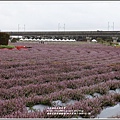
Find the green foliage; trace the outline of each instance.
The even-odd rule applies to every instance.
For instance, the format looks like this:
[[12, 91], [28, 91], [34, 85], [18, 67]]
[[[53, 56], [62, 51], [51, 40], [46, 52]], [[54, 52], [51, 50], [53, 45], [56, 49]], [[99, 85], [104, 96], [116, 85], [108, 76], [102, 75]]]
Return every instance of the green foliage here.
[[34, 105], [34, 103], [32, 102], [27, 102], [26, 105], [26, 107], [28, 107], [32, 108]]
[[112, 38], [108, 38], [110, 37], [106, 38], [97, 38], [98, 43], [100, 43], [106, 45], [114, 46], [114, 42], [113, 44], [112, 40], [113, 42]]
[[107, 42], [112, 42], [112, 37], [111, 39], [109, 38], [104, 40]]
[[0, 45], [8, 45], [9, 38], [9, 34], [8, 34], [4, 32], [0, 32]]
[[103, 45], [104, 41], [102, 38], [101, 38], [97, 38], [98, 43], [102, 43]]
[[15, 48], [15, 46], [9, 45], [0, 45], [0, 48], [9, 48], [10, 49]]
[[14, 38], [10, 41], [13, 43], [17, 42], [18, 40], [19, 42], [19, 38]]
[[51, 106], [51, 102], [47, 97], [45, 100], [41, 101], [41, 104], [46, 105], [47, 105]]

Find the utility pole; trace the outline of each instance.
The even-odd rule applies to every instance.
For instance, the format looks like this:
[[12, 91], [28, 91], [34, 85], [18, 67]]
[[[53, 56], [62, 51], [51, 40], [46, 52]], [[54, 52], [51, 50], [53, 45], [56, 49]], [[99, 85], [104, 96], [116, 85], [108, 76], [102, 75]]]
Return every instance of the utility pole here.
[[60, 28], [63, 28], [65, 32], [65, 25], [65, 23], [63, 27], [60, 26], [60, 23], [58, 23], [58, 30], [59, 32]]
[[114, 21], [113, 23], [113, 32], [114, 30]]
[[58, 32], [60, 29], [60, 23], [58, 23]]
[[109, 21], [108, 23], [108, 32], [109, 30]]
[[24, 33], [25, 31], [25, 23], [24, 25]]
[[[18, 33], [19, 34], [19, 30], [20, 26], [18, 23]], [[18, 36], [19, 39], [19, 35]]]
[[64, 32], [65, 30], [65, 23], [63, 29], [64, 27]]
[[18, 33], [19, 31], [19, 27], [20, 25], [18, 23]]

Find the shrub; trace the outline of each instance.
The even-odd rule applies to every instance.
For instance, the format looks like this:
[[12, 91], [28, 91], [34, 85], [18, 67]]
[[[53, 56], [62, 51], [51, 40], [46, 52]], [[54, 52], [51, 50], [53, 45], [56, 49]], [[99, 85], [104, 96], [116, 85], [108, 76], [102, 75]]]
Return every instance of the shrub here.
[[101, 38], [97, 38], [97, 41], [100, 43], [104, 43], [104, 40]]
[[0, 32], [0, 45], [8, 45], [9, 38], [9, 34], [8, 34], [4, 32]]
[[19, 42], [19, 38], [14, 38], [10, 41], [13, 43], [17, 42], [18, 40]]

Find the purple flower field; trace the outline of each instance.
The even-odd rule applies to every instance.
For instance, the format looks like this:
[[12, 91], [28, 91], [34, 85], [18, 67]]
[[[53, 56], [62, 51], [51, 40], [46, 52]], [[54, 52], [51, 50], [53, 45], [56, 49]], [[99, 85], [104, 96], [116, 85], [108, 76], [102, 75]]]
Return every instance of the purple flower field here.
[[[46, 43], [48, 44], [17, 42], [19, 43], [12, 43], [12, 45], [22, 45], [27, 46], [32, 48], [16, 50], [18, 49], [7, 50], [9, 49], [0, 49], [0, 118], [77, 118], [96, 118], [99, 113], [105, 108], [109, 106], [114, 106], [120, 102], [120, 92], [116, 92], [113, 94], [112, 90], [120, 90], [120, 48], [117, 48], [96, 43], [83, 43], [77, 42], [71, 43], [67, 42], [61, 43]], [[42, 111], [38, 110], [32, 110], [34, 105], [43, 105], [51, 107], [65, 107], [65, 110], [79, 111], [83, 111], [83, 113], [71, 114], [48, 114], [48, 110], [47, 108]], [[58, 100], [62, 102], [64, 106], [57, 104], [53, 104], [53, 102]], [[65, 104], [69, 101], [74, 101], [74, 104]], [[27, 108], [31, 109], [30, 113]], [[115, 115], [120, 117], [120, 115]], [[91, 98], [88, 97], [91, 96]]]

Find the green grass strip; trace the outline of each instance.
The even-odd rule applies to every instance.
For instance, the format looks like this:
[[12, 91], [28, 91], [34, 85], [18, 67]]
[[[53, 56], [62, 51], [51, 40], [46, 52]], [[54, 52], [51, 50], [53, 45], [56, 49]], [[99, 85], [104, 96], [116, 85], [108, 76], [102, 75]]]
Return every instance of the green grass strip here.
[[16, 47], [12, 45], [0, 45], [0, 49], [3, 48], [11, 48], [11, 49]]

